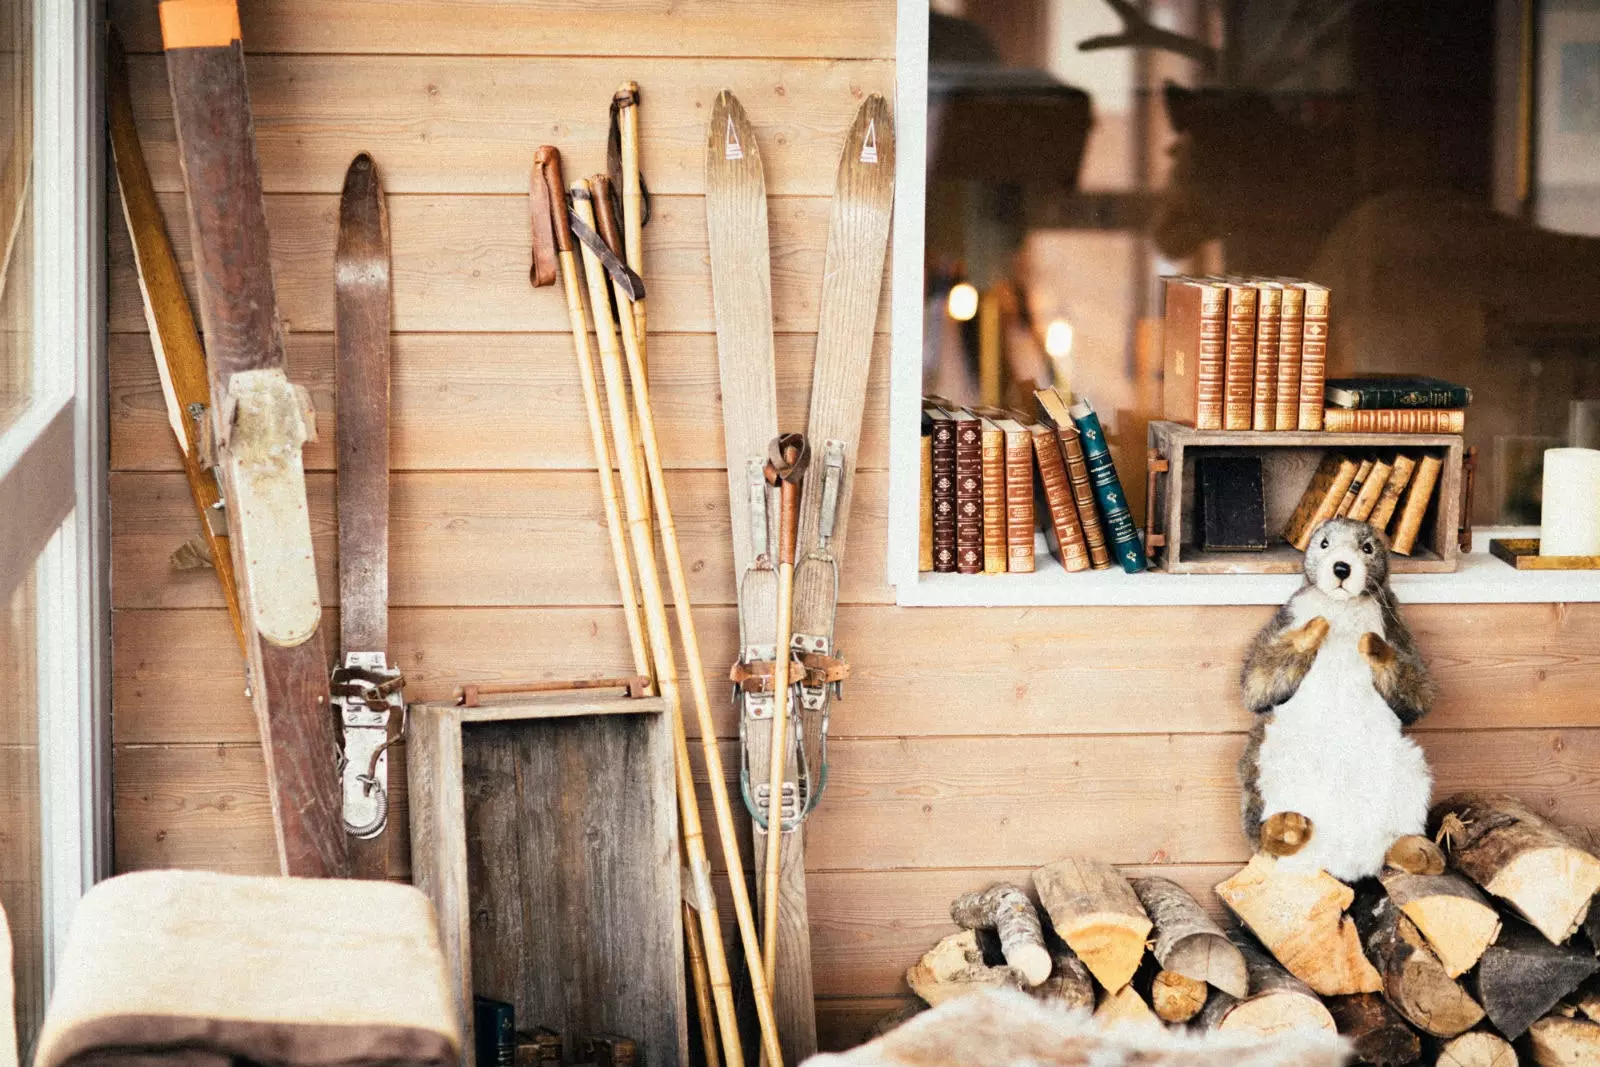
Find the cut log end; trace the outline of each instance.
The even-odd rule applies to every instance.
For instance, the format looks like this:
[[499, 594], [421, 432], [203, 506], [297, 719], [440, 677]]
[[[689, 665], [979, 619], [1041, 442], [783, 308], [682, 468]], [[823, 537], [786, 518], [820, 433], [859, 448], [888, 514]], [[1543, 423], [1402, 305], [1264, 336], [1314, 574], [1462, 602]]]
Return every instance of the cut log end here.
[[952, 920], [966, 929], [992, 929], [996, 931], [1006, 963], [1018, 972], [1029, 987], [1037, 986], [1049, 978], [1052, 970], [1051, 954], [1046, 947], [1037, 910], [1021, 888], [1010, 884], [997, 884], [982, 892], [968, 894], [957, 899], [951, 906]]
[[1174, 882], [1160, 877], [1146, 877], [1132, 880], [1134, 890], [1152, 921], [1155, 935], [1152, 951], [1163, 970], [1174, 972], [1222, 990], [1237, 998], [1248, 996], [1247, 968], [1239, 950], [1229, 942], [1223, 932], [1189, 893]]
[[1447, 1042], [1440, 1048], [1435, 1067], [1518, 1067], [1518, 1060], [1513, 1047], [1500, 1036], [1484, 1031], [1473, 1031], [1461, 1035]]
[[935, 1007], [951, 999], [984, 989], [997, 988], [1021, 989], [1024, 981], [1010, 966], [995, 967], [986, 965], [976, 931], [966, 930], [944, 938], [907, 972], [906, 979], [913, 991], [931, 1006]]
[[1600, 1062], [1600, 1025], [1586, 1019], [1575, 1019], [1558, 1016], [1550, 1016], [1533, 1023], [1528, 1032], [1528, 1042], [1535, 1067], [1592, 1067]]
[[1067, 858], [1034, 871], [1033, 878], [1036, 890], [1057, 934], [1067, 943], [1106, 990], [1119, 991], [1130, 982], [1144, 955], [1146, 940], [1154, 926], [1129, 883], [1112, 865], [1080, 858]]
[[1452, 979], [1458, 977], [1474, 966], [1489, 944], [1493, 943], [1501, 927], [1500, 915], [1467, 880], [1458, 875], [1428, 876], [1390, 874], [1383, 877], [1383, 885], [1390, 898], [1421, 933]]
[[1151, 984], [1151, 1007], [1161, 1020], [1171, 1023], [1183, 1023], [1193, 1018], [1205, 1004], [1209, 991], [1206, 983], [1173, 971], [1163, 970], [1156, 974]]
[[1227, 1012], [1216, 1030], [1271, 1035], [1294, 1030], [1307, 1029], [1337, 1032], [1335, 1021], [1325, 1005], [1319, 999], [1286, 993], [1267, 993], [1241, 1002]]
[[1489, 893], [1504, 900], [1554, 944], [1565, 943], [1583, 922], [1595, 893], [1600, 890], [1600, 861], [1576, 848], [1557, 846], [1524, 852], [1505, 864], [1484, 886]]

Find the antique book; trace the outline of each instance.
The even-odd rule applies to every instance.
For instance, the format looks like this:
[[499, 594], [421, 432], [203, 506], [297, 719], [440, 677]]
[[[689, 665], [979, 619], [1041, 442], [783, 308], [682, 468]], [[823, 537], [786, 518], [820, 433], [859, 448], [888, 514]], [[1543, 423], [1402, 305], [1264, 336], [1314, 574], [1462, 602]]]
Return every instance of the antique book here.
[[1285, 540], [1303, 552], [1309, 544], [1311, 532], [1322, 522], [1333, 517], [1358, 469], [1358, 463], [1349, 457], [1333, 452], [1325, 454], [1312, 480], [1286, 526], [1283, 535]]
[[1385, 531], [1398, 505], [1402, 494], [1408, 486], [1416, 465], [1416, 459], [1403, 453], [1396, 456], [1390, 476], [1376, 505], [1367, 520], [1376, 530]]
[[933, 570], [933, 479], [932, 424], [924, 412], [921, 426], [920, 449], [919, 553], [918, 572], [929, 572]]
[[1006, 571], [1013, 573], [1032, 573], [1035, 569], [1034, 453], [1029, 428], [1014, 418], [998, 420], [1004, 436], [1005, 490], [1005, 541], [1007, 548]]
[[1472, 394], [1470, 388], [1433, 377], [1399, 374], [1372, 374], [1359, 377], [1331, 379], [1325, 383], [1325, 405], [1329, 408], [1362, 409], [1435, 409], [1464, 408], [1470, 404]]
[[927, 406], [924, 410], [931, 424], [932, 504], [933, 571], [940, 573], [956, 572], [956, 511], [955, 424], [953, 414], [940, 406]]
[[1391, 550], [1397, 554], [1409, 556], [1414, 550], [1428, 507], [1443, 468], [1443, 459], [1436, 455], [1423, 455], [1418, 462], [1412, 481], [1396, 520], [1396, 528], [1391, 541]]
[[1030, 430], [1047, 507], [1048, 520], [1045, 525], [1046, 541], [1052, 553], [1067, 572], [1089, 570], [1090, 562], [1079, 519], [1078, 510], [1073, 500], [1057, 435], [1054, 428], [1038, 422]]
[[516, 1046], [515, 1008], [510, 1003], [482, 996], [473, 996], [473, 1003], [476, 1062], [483, 1067], [514, 1067]]
[[1163, 330], [1163, 415], [1167, 419], [1205, 430], [1218, 430], [1223, 428], [1223, 387], [1227, 318], [1226, 289], [1216, 281], [1176, 275], [1166, 279]]
[[1197, 547], [1204, 551], [1265, 551], [1267, 543], [1261, 458], [1253, 456], [1207, 455], [1197, 459], [1198, 478], [1196, 507], [1199, 514]]
[[1298, 419], [1305, 290], [1293, 282], [1284, 284], [1280, 324], [1274, 422], [1276, 430], [1292, 430], [1298, 428]]
[[1259, 431], [1272, 431], [1275, 427], [1277, 373], [1284, 287], [1280, 283], [1262, 280], [1254, 283], [1257, 290], [1257, 315], [1254, 356], [1254, 375], [1252, 397], [1252, 429]]
[[1051, 388], [1035, 391], [1043, 422], [1056, 430], [1091, 564], [1093, 569], [1108, 569], [1111, 565], [1111, 555], [1098, 509], [1080, 433], [1070, 414], [1069, 406], [1058, 390]]
[[1081, 397], [1068, 411], [1080, 434], [1088, 470], [1113, 556], [1126, 573], [1136, 573], [1146, 568], [1145, 554], [1117, 474], [1102, 425], [1090, 402]]
[[1361, 409], [1329, 408], [1324, 411], [1324, 431], [1330, 432], [1375, 433], [1429, 433], [1455, 434], [1463, 432], [1465, 412], [1461, 409]]
[[969, 574], [981, 573], [983, 569], [984, 540], [982, 436], [980, 419], [967, 409], [957, 409], [953, 414], [955, 425], [955, 445], [956, 569], [958, 573]]
[[1368, 521], [1392, 474], [1392, 463], [1379, 458], [1374, 461], [1372, 469], [1364, 479], [1359, 493], [1346, 513], [1347, 517], [1359, 521]]
[[1007, 568], [1005, 456], [1004, 432], [992, 418], [982, 417], [981, 424], [983, 527], [983, 573], [1005, 573]]
[[1310, 282], [1295, 282], [1304, 293], [1298, 425], [1300, 431], [1315, 431], [1323, 429], [1324, 403], [1323, 399], [1326, 369], [1331, 292], [1324, 286]]
[[1227, 294], [1227, 336], [1225, 345], [1223, 427], [1227, 430], [1251, 430], [1253, 424], [1254, 367], [1257, 299], [1258, 292], [1255, 286], [1246, 282], [1229, 280], [1223, 284]]
[[1375, 461], [1371, 458], [1364, 458], [1360, 462], [1355, 476], [1352, 480], [1336, 509], [1335, 516], [1341, 517], [1347, 516], [1364, 486], [1366, 480], [1373, 469]]

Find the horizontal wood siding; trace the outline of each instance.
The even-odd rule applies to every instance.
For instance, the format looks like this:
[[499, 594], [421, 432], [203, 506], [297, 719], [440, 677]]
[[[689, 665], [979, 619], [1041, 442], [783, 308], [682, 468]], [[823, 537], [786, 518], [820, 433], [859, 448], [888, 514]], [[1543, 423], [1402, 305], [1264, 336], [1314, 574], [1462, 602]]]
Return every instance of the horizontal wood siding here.
[[[392, 647], [416, 699], [442, 699], [463, 682], [611, 673], [629, 663], [561, 298], [529, 287], [525, 181], [535, 145], [559, 144], [574, 176], [601, 168], [609, 94], [624, 77], [642, 83], [645, 176], [658, 196], [646, 235], [653, 392], [709, 679], [721, 677], [737, 642], [701, 179], [702, 126], [717, 88], [734, 88], [758, 127], [770, 191], [780, 413], [785, 427], [803, 424], [837, 143], [864, 93], [893, 90], [894, 5], [886, 0], [648, 0], [602, 5], [553, 0], [258, 0], [242, 12], [291, 373], [313, 392], [322, 438], [308, 449], [314, 535], [330, 623], [338, 611], [333, 486], [332, 263], [337, 189], [351, 155], [371, 150], [389, 189], [396, 288], [393, 407]], [[813, 946], [823, 1046], [843, 1047], [907, 998], [903, 970], [947, 930], [950, 898], [1076, 850], [1175, 878], [1201, 894], [1244, 859], [1233, 767], [1249, 721], [1235, 698], [1238, 661], [1265, 608], [902, 610], [885, 580], [888, 313], [879, 319], [839, 637], [855, 671], [833, 719], [832, 784], [807, 836]], [[175, 865], [260, 873], [273, 869], [269, 805], [242, 668], [210, 572], [173, 572], [167, 556], [197, 531], [163, 409], [119, 211], [111, 212], [111, 381], [117, 866], [124, 870]], [[1441, 788], [1508, 788], [1559, 820], [1600, 823], [1600, 608], [1591, 605], [1436, 606], [1407, 611], [1444, 695], [1420, 734]], [[192, 267], [153, 3], [110, 0], [132, 56], [136, 112], [180, 258]], [[717, 728], [731, 757], [736, 723], [723, 706]], [[395, 813], [404, 827], [403, 773]], [[402, 833], [394, 857], [409, 869]]]

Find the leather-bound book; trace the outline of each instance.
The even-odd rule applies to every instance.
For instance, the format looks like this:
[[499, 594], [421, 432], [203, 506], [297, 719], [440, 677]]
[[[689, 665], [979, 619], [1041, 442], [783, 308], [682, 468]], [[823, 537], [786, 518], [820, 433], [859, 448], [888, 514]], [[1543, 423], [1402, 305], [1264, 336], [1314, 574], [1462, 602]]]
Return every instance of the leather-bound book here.
[[1031, 426], [1030, 430], [1047, 507], [1046, 540], [1051, 552], [1068, 572], [1089, 570], [1090, 562], [1079, 521], [1078, 510], [1073, 500], [1057, 435], [1053, 427], [1041, 423]]
[[1420, 459], [1396, 521], [1396, 528], [1391, 541], [1391, 550], [1396, 554], [1408, 556], [1413, 552], [1428, 508], [1443, 467], [1443, 459], [1436, 455], [1423, 455]]
[[1302, 552], [1309, 546], [1311, 532], [1323, 521], [1334, 516], [1358, 470], [1358, 463], [1349, 457], [1333, 452], [1325, 454], [1313, 478], [1286, 526], [1283, 535], [1284, 539]]
[[1438, 409], [1463, 408], [1471, 404], [1471, 388], [1433, 377], [1401, 374], [1373, 374], [1354, 378], [1330, 379], [1325, 384], [1325, 404], [1329, 408], [1366, 409]]
[[934, 562], [933, 535], [933, 481], [932, 424], [925, 412], [921, 422], [920, 451], [919, 547], [919, 573], [932, 571]]
[[1386, 531], [1390, 521], [1397, 508], [1402, 495], [1408, 486], [1416, 466], [1416, 459], [1403, 453], [1396, 456], [1391, 473], [1380, 497], [1372, 512], [1366, 519], [1378, 531]]
[[1005, 573], [1007, 569], [1007, 551], [1005, 517], [1006, 513], [1005, 451], [1004, 432], [992, 418], [982, 417], [981, 424], [983, 523], [983, 572], [991, 574]]
[[1227, 335], [1225, 347], [1223, 416], [1223, 428], [1227, 430], [1251, 430], [1253, 425], [1254, 367], [1257, 302], [1258, 289], [1248, 282], [1231, 280], [1223, 284], [1227, 294]]
[[514, 1067], [516, 1048], [515, 1008], [510, 1003], [482, 996], [474, 996], [473, 1002], [476, 1063], [482, 1067]]
[[1041, 415], [1041, 421], [1056, 430], [1091, 564], [1092, 569], [1108, 569], [1112, 561], [1089, 472], [1081, 435], [1072, 418], [1065, 398], [1053, 387], [1035, 392]]
[[1100, 420], [1088, 400], [1080, 397], [1068, 411], [1080, 434], [1089, 475], [1100, 510], [1112, 555], [1124, 571], [1131, 574], [1145, 570], [1147, 564], [1143, 546], [1123, 492]]
[[1363, 481], [1359, 492], [1346, 514], [1349, 518], [1359, 521], [1367, 521], [1385, 489], [1393, 468], [1391, 463], [1379, 458], [1374, 460], [1372, 468]]
[[1323, 429], [1325, 383], [1331, 294], [1327, 287], [1311, 282], [1296, 282], [1304, 294], [1298, 426], [1301, 431], [1317, 431]]
[[1276, 393], [1284, 287], [1278, 282], [1263, 280], [1255, 283], [1258, 292], [1254, 360], [1254, 376], [1252, 400], [1252, 430], [1269, 431], [1276, 429]]
[[1223, 426], [1223, 389], [1227, 323], [1226, 289], [1215, 281], [1184, 276], [1166, 278], [1163, 335], [1163, 414], [1166, 419], [1206, 430], [1220, 430]]
[[1298, 415], [1305, 292], [1300, 286], [1291, 282], [1283, 285], [1283, 299], [1280, 322], [1274, 421], [1277, 430], [1293, 430], [1298, 428]]
[[1327, 408], [1324, 413], [1324, 431], [1330, 432], [1373, 433], [1423, 433], [1456, 434], [1463, 432], [1465, 411], [1460, 409], [1362, 409]]
[[937, 573], [954, 573], [957, 568], [956, 520], [956, 446], [954, 417], [949, 411], [937, 406], [929, 406], [924, 409], [931, 425], [932, 505], [933, 571]]
[[1036, 521], [1034, 503], [1034, 453], [1031, 435], [1027, 426], [1012, 417], [998, 421], [1004, 436], [1005, 492], [1005, 540], [1007, 548], [1006, 571], [1013, 573], [1031, 573], [1036, 569], [1034, 552]]
[[984, 521], [982, 441], [981, 419], [967, 409], [958, 409], [954, 414], [955, 425], [956, 529], [956, 569], [958, 573], [976, 574], [983, 572], [984, 537], [983, 533]]
[[1267, 543], [1261, 458], [1253, 456], [1209, 455], [1197, 459], [1197, 510], [1200, 516], [1197, 547], [1204, 551], [1265, 551]]
[[1364, 458], [1359, 463], [1356, 474], [1338, 505], [1334, 516], [1341, 517], [1347, 516], [1365, 485], [1366, 480], [1373, 470], [1375, 463], [1373, 458]]

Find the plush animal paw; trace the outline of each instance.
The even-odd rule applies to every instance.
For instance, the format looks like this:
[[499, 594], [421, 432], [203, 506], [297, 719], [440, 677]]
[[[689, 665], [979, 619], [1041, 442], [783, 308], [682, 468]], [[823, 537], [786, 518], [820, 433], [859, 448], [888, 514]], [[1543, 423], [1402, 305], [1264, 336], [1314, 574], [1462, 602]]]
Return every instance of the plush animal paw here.
[[1393, 664], [1396, 658], [1395, 649], [1378, 634], [1370, 631], [1360, 635], [1358, 649], [1374, 668], [1385, 668]]
[[1262, 852], [1279, 857], [1292, 855], [1300, 851], [1311, 839], [1313, 832], [1313, 825], [1307, 817], [1295, 812], [1278, 812], [1266, 819], [1261, 826], [1259, 844]]
[[1299, 628], [1289, 633], [1288, 637], [1298, 652], [1310, 654], [1318, 651], [1330, 628], [1329, 622], [1321, 616], [1316, 616]]
[[1384, 860], [1385, 867], [1416, 875], [1438, 875], [1444, 872], [1446, 865], [1445, 853], [1432, 841], [1419, 835], [1406, 835], [1397, 839], [1386, 852]]

